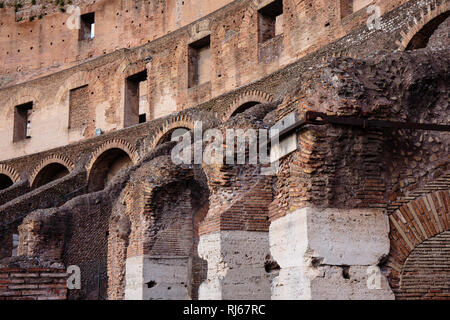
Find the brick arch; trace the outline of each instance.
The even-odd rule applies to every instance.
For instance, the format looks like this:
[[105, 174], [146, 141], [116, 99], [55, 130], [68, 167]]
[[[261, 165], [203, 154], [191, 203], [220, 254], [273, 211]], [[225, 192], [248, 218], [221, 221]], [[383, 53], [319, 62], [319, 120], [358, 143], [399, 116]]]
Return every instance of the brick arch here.
[[0, 164], [0, 174], [2, 174], [8, 176], [12, 181], [14, 183], [18, 182], [20, 180], [20, 176], [18, 172], [15, 169], [8, 165], [4, 164]]
[[53, 155], [47, 157], [40, 162], [35, 168], [32, 172], [29, 179], [29, 183], [30, 187], [34, 186], [35, 182], [36, 179], [39, 173], [47, 166], [53, 164], [60, 164], [66, 168], [69, 172], [69, 173], [73, 170], [74, 166], [74, 164], [68, 157], [61, 155]]
[[42, 98], [42, 94], [39, 90], [32, 88], [28, 88], [28, 87], [21, 90], [16, 94], [10, 98], [8, 102], [6, 104], [8, 107], [4, 109], [6, 113], [7, 112], [13, 108], [15, 106], [23, 104], [32, 101], [34, 105], [38, 105]]
[[88, 177], [93, 166], [99, 157], [105, 152], [112, 149], [119, 149], [127, 153], [134, 165], [139, 161], [139, 156], [137, 151], [135, 147], [134, 147], [128, 142], [124, 140], [120, 139], [113, 139], [106, 142], [101, 145], [92, 153], [91, 160], [86, 168], [88, 173]]
[[183, 116], [178, 116], [171, 118], [164, 122], [164, 124], [158, 128], [150, 142], [150, 150], [156, 147], [160, 141], [166, 134], [175, 129], [180, 128], [187, 128], [193, 131], [194, 127], [194, 121], [190, 117], [182, 115]]
[[389, 281], [394, 293], [398, 293], [400, 289], [404, 265], [412, 252], [420, 245], [426, 241], [446, 231], [450, 230], [450, 189], [436, 191], [429, 193], [405, 203], [389, 215], [390, 225], [390, 236], [391, 250], [387, 261], [387, 265], [390, 269], [391, 273], [389, 277]]
[[[165, 254], [172, 256], [190, 256], [192, 260], [192, 270], [187, 275], [191, 280], [191, 286], [189, 290], [189, 297], [194, 300], [198, 300], [198, 291], [201, 284], [207, 277], [207, 261], [201, 258], [198, 253], [198, 245], [200, 237], [199, 230], [209, 210], [209, 197], [210, 191], [206, 181], [206, 176], [197, 173], [191, 168], [182, 168], [174, 165], [170, 159], [166, 159], [163, 171], [160, 176], [153, 180], [144, 180], [140, 187], [142, 195], [140, 206], [142, 214], [145, 218], [132, 220], [135, 227], [130, 235], [130, 246], [137, 248], [142, 246], [145, 253], [154, 256]], [[139, 235], [147, 233], [149, 224], [142, 223], [144, 219], [156, 225], [162, 223], [156, 236], [142, 240]], [[127, 214], [131, 216], [135, 211], [135, 207], [128, 205], [132, 201], [127, 201]], [[127, 198], [134, 197], [130, 193]], [[136, 241], [142, 241], [139, 245]]]
[[445, 1], [439, 5], [434, 4], [434, 9], [432, 9], [431, 4], [428, 5], [426, 10], [421, 11], [421, 16], [419, 20], [414, 19], [413, 23], [407, 26], [407, 31], [400, 32], [401, 38], [395, 42], [398, 46], [398, 51], [405, 51], [413, 38], [417, 34], [430, 22], [434, 19], [450, 10], [450, 1]]
[[88, 188], [89, 192], [96, 192], [105, 188], [108, 179], [114, 176], [118, 172], [115, 170], [119, 170], [123, 169], [124, 165], [136, 165], [140, 159], [135, 147], [132, 146], [129, 142], [119, 139], [112, 139], [102, 144], [92, 153], [90, 162], [86, 165]]
[[138, 62], [131, 64], [127, 63], [123, 63], [119, 68], [118, 70], [124, 70], [120, 73], [122, 73], [122, 78], [126, 79], [126, 78], [142, 71], [147, 71], [146, 63], [143, 61], [138, 61]]
[[239, 108], [243, 105], [250, 102], [264, 103], [268, 103], [273, 102], [274, 98], [269, 94], [260, 91], [255, 90], [251, 91], [248, 91], [242, 94], [237, 98], [227, 107], [223, 117], [223, 121], [228, 120], [233, 114]]
[[64, 81], [58, 90], [55, 96], [55, 102], [59, 105], [67, 105], [69, 102], [69, 94], [70, 90], [89, 84], [88, 77], [89, 73], [85, 71], [81, 71], [76, 73]]

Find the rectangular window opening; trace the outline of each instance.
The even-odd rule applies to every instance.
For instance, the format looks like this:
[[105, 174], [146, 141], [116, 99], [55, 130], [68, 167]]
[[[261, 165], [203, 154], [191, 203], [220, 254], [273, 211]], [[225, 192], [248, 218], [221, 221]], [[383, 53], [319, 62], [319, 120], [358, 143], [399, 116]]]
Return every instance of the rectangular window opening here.
[[31, 122], [30, 117], [32, 112], [33, 106], [33, 102], [29, 102], [24, 104], [16, 106], [14, 112], [15, 112], [14, 117], [14, 123], [13, 142], [17, 142], [22, 140], [31, 138]]
[[144, 114], [140, 114], [139, 117], [139, 122], [140, 124], [143, 123], [147, 122], [147, 118], [145, 112]]
[[140, 123], [141, 119], [142, 113], [140, 113], [140, 107], [141, 93], [140, 91], [141, 83], [147, 81], [147, 70], [138, 73], [130, 76], [126, 78], [125, 83], [125, 103], [124, 126], [127, 127]]
[[79, 40], [86, 40], [93, 39], [95, 35], [95, 14], [96, 13], [92, 12], [80, 16], [80, 25], [79, 36]]
[[352, 14], [368, 6], [373, 3], [373, 0], [341, 0], [340, 11], [341, 9], [341, 18], [343, 18]]
[[263, 43], [279, 35], [283, 34], [283, 4], [282, 0], [277, 0], [258, 10], [258, 30], [259, 42]]
[[88, 84], [80, 87], [76, 88], [70, 90], [69, 95], [69, 122], [68, 129], [81, 129], [87, 125], [87, 117], [89, 106], [89, 91]]
[[211, 61], [210, 46], [210, 35], [201, 39], [190, 44], [188, 50], [189, 59], [188, 74], [188, 86], [189, 88], [197, 86], [208, 82], [211, 80], [210, 75], [210, 65]]

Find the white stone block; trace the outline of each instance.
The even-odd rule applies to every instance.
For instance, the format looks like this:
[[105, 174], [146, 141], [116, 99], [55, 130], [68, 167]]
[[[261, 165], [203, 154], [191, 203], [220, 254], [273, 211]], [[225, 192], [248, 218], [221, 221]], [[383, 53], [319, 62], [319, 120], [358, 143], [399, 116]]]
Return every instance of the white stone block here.
[[126, 279], [125, 300], [187, 300], [191, 299], [190, 293], [191, 285], [191, 261], [189, 257], [158, 257], [140, 256], [127, 259], [126, 266]]
[[[298, 149], [298, 142], [297, 135], [295, 132], [282, 139], [278, 140], [278, 143], [271, 143], [270, 158], [272, 164], [277, 161], [283, 157], [294, 151]], [[279, 121], [271, 128], [270, 133], [270, 137], [271, 139], [279, 134], [283, 130], [292, 125], [297, 121], [297, 116], [296, 112], [293, 112], [288, 115]]]
[[[270, 226], [269, 237], [271, 254], [281, 268], [279, 275], [272, 281], [272, 299], [392, 299], [393, 295], [385, 277], [380, 273], [376, 273], [377, 281], [380, 285], [375, 289], [367, 283], [370, 272], [389, 251], [389, 227], [388, 218], [380, 210], [364, 209], [335, 209], [303, 208], [274, 221]], [[348, 266], [349, 280], [342, 270]]]
[[198, 250], [200, 257], [207, 260], [208, 266], [207, 278], [200, 287], [199, 292], [199, 299], [203, 300], [212, 299], [219, 299], [242, 300], [246, 299], [265, 300], [270, 299], [270, 275], [265, 271], [264, 266], [265, 260], [269, 253], [268, 232], [223, 231], [215, 233], [202, 236], [201, 235]]

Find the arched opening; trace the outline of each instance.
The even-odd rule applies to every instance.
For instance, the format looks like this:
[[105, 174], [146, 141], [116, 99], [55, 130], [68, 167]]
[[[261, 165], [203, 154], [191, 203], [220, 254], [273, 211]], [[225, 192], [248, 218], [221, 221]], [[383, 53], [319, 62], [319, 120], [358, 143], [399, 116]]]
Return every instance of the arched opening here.
[[128, 153], [121, 149], [117, 148], [112, 148], [102, 153], [96, 160], [92, 166], [89, 177], [89, 192], [94, 192], [98, 191], [103, 190], [108, 183], [114, 178], [121, 169], [130, 167], [132, 165], [132, 161]]
[[12, 183], [14, 183], [10, 177], [4, 174], [0, 174], [0, 190], [3, 190], [8, 188], [14, 184]]
[[396, 299], [448, 299], [450, 295], [450, 231], [446, 231], [426, 240], [412, 250], [403, 266], [399, 290], [396, 295]]
[[247, 102], [238, 107], [232, 114], [231, 117], [233, 117], [240, 113], [244, 112], [254, 106], [260, 104], [260, 102], [252, 101], [248, 102]]
[[189, 128], [183, 127], [178, 127], [173, 129], [172, 129], [167, 132], [161, 137], [156, 145], [158, 146], [171, 141], [177, 141], [177, 137], [178, 138], [182, 136], [188, 132], [191, 131]]
[[52, 163], [47, 165], [39, 171], [33, 182], [32, 187], [33, 189], [38, 188], [51, 182], [59, 179], [69, 174], [70, 173], [67, 167], [60, 163]]
[[[145, 230], [135, 231], [146, 235], [143, 245], [147, 257], [144, 261], [143, 269], [147, 271], [142, 279], [143, 283], [137, 292], [133, 285], [127, 288], [126, 299], [165, 300], [171, 300], [198, 299], [200, 285], [207, 279], [207, 261], [200, 257], [198, 252], [199, 238], [199, 226], [203, 221], [209, 209], [209, 192], [203, 172], [194, 170], [194, 176], [182, 181], [175, 181], [157, 186], [146, 202], [146, 207], [151, 211], [146, 215], [151, 217], [151, 222], [147, 227], [142, 223]], [[133, 261], [130, 269], [127, 266], [126, 277], [133, 277], [133, 272], [127, 273], [137, 266]]]
[[442, 23], [450, 16], [450, 10], [433, 19], [426, 24], [425, 24], [423, 28], [415, 34], [407, 45], [406, 50], [415, 50], [417, 49], [426, 48], [431, 37], [436, 30], [440, 25]]

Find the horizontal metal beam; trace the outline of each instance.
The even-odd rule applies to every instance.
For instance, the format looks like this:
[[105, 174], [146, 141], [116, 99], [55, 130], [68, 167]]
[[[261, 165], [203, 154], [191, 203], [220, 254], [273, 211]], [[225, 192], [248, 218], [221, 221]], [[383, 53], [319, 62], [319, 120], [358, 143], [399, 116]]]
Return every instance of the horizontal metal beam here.
[[382, 120], [371, 120], [362, 118], [343, 116], [330, 116], [325, 114], [325, 113], [308, 111], [305, 115], [305, 122], [309, 124], [317, 125], [334, 124], [354, 126], [365, 128], [381, 128], [404, 129], [420, 130], [437, 131], [450, 131], [450, 125], [445, 125], [425, 123], [420, 123], [402, 122]]
[[[450, 131], [450, 125], [445, 125], [425, 123], [398, 122], [394, 121], [380, 120], [371, 120], [362, 118], [347, 116], [332, 116], [324, 113], [311, 111], [306, 111], [304, 119], [298, 121], [292, 125], [279, 132], [278, 137], [279, 141], [302, 128], [307, 124], [316, 125], [336, 124], [337, 125], [354, 126], [364, 128], [379, 128], [402, 129], [437, 131]], [[274, 139], [272, 138], [268, 145], [269, 146]]]

